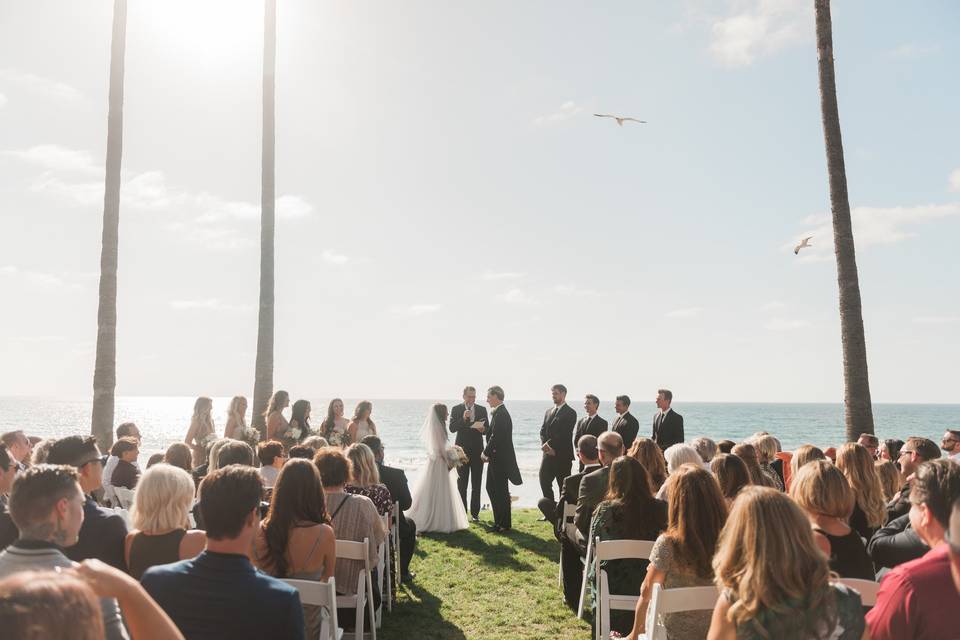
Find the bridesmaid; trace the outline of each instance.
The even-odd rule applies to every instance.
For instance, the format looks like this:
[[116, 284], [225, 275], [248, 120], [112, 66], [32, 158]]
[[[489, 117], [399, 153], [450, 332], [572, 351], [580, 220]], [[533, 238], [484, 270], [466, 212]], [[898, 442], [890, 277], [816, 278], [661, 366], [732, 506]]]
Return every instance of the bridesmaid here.
[[347, 435], [350, 422], [344, 416], [344, 404], [341, 399], [335, 398], [329, 403], [328, 407], [327, 416], [321, 424], [321, 434], [332, 446], [343, 446]]
[[242, 434], [247, 428], [245, 420], [245, 415], [248, 405], [247, 399], [243, 396], [236, 396], [232, 398], [228, 411], [228, 419], [225, 428], [224, 437], [238, 440], [242, 439]]
[[285, 437], [288, 437], [287, 433], [291, 426], [283, 415], [282, 411], [290, 405], [288, 392], [279, 390], [274, 393], [269, 402], [268, 407], [264, 414], [266, 422], [266, 436], [265, 440], [280, 440]]
[[299, 434], [289, 433], [286, 437], [281, 440], [287, 449], [300, 443], [309, 435], [310, 430], [311, 402], [302, 399], [293, 403], [291, 411], [290, 426], [291, 430], [299, 430]]
[[368, 401], [361, 401], [356, 407], [353, 418], [348, 427], [348, 432], [351, 444], [357, 443], [364, 437], [368, 435], [378, 435], [375, 423], [370, 418], [372, 411], [372, 403]]
[[208, 440], [216, 435], [215, 428], [212, 417], [212, 399], [208, 397], [199, 397], [195, 402], [191, 423], [184, 441], [192, 450], [192, 463], [195, 469], [206, 461]]

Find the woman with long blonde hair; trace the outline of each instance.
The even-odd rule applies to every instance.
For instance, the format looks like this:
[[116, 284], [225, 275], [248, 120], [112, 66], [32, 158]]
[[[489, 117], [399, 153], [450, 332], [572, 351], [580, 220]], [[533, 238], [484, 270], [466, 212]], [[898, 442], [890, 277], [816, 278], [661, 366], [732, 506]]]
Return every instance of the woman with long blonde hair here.
[[650, 475], [651, 485], [651, 490], [655, 494], [660, 490], [667, 478], [666, 464], [662, 450], [651, 438], [639, 437], [634, 442], [627, 455], [639, 461]]
[[895, 496], [900, 492], [901, 484], [900, 471], [892, 461], [883, 459], [875, 461], [875, 468], [879, 477], [885, 501], [889, 502]]
[[832, 582], [827, 559], [815, 544], [811, 527], [801, 508], [783, 493], [769, 487], [749, 486], [741, 490], [721, 533], [713, 563], [716, 584], [721, 592], [713, 611], [708, 640], [742, 640], [790, 638], [809, 640], [850, 640], [869, 637], [866, 631], [860, 595], [845, 586]]
[[289, 423], [282, 413], [285, 408], [289, 406], [290, 402], [289, 392], [282, 390], [277, 390], [272, 396], [264, 413], [266, 424], [266, 435], [265, 440], [283, 440], [290, 428]]
[[824, 453], [820, 448], [813, 445], [808, 444], [801, 446], [794, 451], [791, 461], [791, 475], [795, 476], [800, 468], [806, 464], [815, 460], [823, 460], [827, 458]]
[[357, 443], [346, 448], [345, 452], [351, 463], [351, 477], [344, 489], [346, 493], [365, 496], [371, 499], [377, 508], [379, 514], [384, 515], [390, 513], [393, 503], [391, 495], [387, 487], [380, 482], [379, 471], [372, 450], [366, 445], [362, 443]]
[[185, 438], [184, 442], [191, 447], [193, 455], [193, 467], [201, 466], [206, 459], [209, 441], [216, 436], [212, 413], [213, 403], [210, 397], [199, 397], [195, 402], [191, 423]]
[[372, 403], [368, 401], [361, 401], [356, 406], [353, 418], [348, 426], [348, 432], [351, 443], [359, 443], [366, 435], [378, 435], [376, 425], [370, 417], [372, 413]]
[[851, 527], [862, 537], [869, 540], [879, 527], [886, 522], [886, 504], [880, 479], [875, 467], [873, 458], [865, 447], [856, 443], [847, 443], [838, 448], [836, 465], [846, 478], [854, 494], [855, 501], [849, 522]]
[[228, 410], [228, 417], [225, 429], [224, 437], [234, 439], [242, 439], [242, 435], [247, 428], [245, 417], [248, 405], [247, 397], [241, 396], [235, 396], [231, 400]]

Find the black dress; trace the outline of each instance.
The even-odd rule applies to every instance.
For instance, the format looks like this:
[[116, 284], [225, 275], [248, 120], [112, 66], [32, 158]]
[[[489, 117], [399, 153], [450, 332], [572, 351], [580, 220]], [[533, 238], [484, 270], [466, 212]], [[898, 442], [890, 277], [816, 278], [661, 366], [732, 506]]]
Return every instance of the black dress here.
[[849, 519], [849, 526], [855, 531], [864, 539], [869, 541], [876, 532], [878, 528], [870, 527], [867, 522], [867, 518], [865, 513], [858, 504], [855, 504], [854, 509]]
[[869, 580], [876, 580], [873, 564], [860, 536], [855, 530], [844, 536], [834, 536], [815, 526], [814, 530], [827, 538], [831, 548], [829, 562], [830, 569], [836, 573], [842, 578], [851, 578]]

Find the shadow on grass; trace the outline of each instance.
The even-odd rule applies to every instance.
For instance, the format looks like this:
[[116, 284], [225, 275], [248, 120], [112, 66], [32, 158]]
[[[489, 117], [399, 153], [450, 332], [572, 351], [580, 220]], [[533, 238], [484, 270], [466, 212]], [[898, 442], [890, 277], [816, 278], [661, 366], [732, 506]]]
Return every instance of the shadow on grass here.
[[410, 640], [410, 630], [415, 628], [417, 640], [466, 640], [466, 636], [460, 628], [445, 619], [440, 611], [442, 600], [430, 591], [415, 583], [401, 585], [409, 600], [401, 603], [388, 615], [384, 615], [384, 626], [380, 635], [387, 639], [395, 638], [405, 640]]
[[[495, 568], [513, 571], [527, 572], [537, 570], [534, 566], [517, 558], [517, 550], [507, 543], [515, 539], [519, 532], [514, 531], [503, 535], [503, 543], [496, 538], [496, 543], [491, 543], [485, 540], [472, 529], [468, 529], [450, 534], [422, 534], [422, 537], [438, 541], [448, 546], [458, 548], [471, 553], [478, 557], [481, 562]], [[426, 555], [419, 545], [415, 553], [419, 557]], [[518, 534], [524, 536], [529, 534]]]

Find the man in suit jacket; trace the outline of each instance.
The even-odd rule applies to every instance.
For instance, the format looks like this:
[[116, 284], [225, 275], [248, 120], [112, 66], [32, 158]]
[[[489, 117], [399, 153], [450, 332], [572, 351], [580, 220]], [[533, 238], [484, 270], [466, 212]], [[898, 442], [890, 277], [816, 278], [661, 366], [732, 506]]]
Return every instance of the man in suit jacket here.
[[608, 489], [609, 465], [618, 457], [624, 454], [623, 438], [617, 433], [611, 431], [601, 435], [598, 440], [599, 458], [602, 468], [585, 475], [581, 479], [578, 493], [575, 523], [578, 530], [582, 537], [580, 541], [585, 549], [593, 514], [596, 507], [602, 500]]
[[403, 470], [384, 465], [384, 450], [382, 442], [378, 436], [369, 435], [362, 438], [361, 443], [367, 445], [373, 452], [378, 469], [380, 480], [389, 490], [393, 501], [398, 503], [399, 509], [398, 525], [400, 572], [401, 581], [409, 582], [416, 576], [409, 571], [410, 562], [416, 545], [416, 523], [405, 518], [404, 512], [411, 507], [412, 499], [407, 478]]
[[672, 391], [665, 389], [660, 389], [657, 394], [656, 403], [659, 410], [653, 420], [652, 439], [664, 450], [671, 445], [684, 442], [684, 430], [683, 419], [681, 415], [672, 410], [671, 406], [672, 400]]
[[[574, 437], [574, 446], [577, 446], [581, 437], [588, 434], [597, 438], [608, 429], [608, 422], [597, 414], [599, 403], [598, 397], [592, 394], [588, 394], [585, 398], [584, 407], [586, 412], [586, 416], [579, 420], [576, 427]], [[579, 464], [579, 471], [583, 472], [584, 466], [582, 460]]]
[[616, 396], [615, 403], [615, 409], [618, 414], [618, 418], [614, 422], [612, 430], [619, 434], [623, 441], [624, 450], [627, 451], [632, 445], [639, 431], [639, 422], [629, 411], [631, 401], [629, 397], [625, 395]]
[[512, 527], [511, 514], [511, 501], [508, 482], [518, 486], [522, 482], [512, 441], [512, 420], [503, 403], [504, 393], [501, 387], [495, 386], [488, 389], [487, 402], [491, 408], [490, 417], [490, 431], [487, 444], [481, 456], [482, 461], [489, 463], [486, 486], [494, 518], [493, 532], [510, 531]]
[[[450, 417], [449, 430], [456, 434], [455, 444], [461, 446], [469, 459], [468, 463], [458, 468], [458, 487], [464, 506], [469, 512], [474, 522], [479, 522], [479, 516], [481, 497], [481, 486], [483, 467], [481, 456], [484, 446], [484, 432], [472, 427], [473, 423], [480, 422], [489, 425], [487, 412], [484, 407], [476, 405], [476, 389], [468, 385], [463, 392], [464, 402], [453, 407]], [[471, 497], [469, 506], [467, 500], [467, 487], [469, 482], [471, 490]], [[486, 434], [489, 439], [488, 428]]]
[[556, 384], [551, 389], [554, 406], [546, 412], [540, 432], [542, 458], [539, 474], [539, 479], [543, 497], [553, 505], [548, 511], [552, 513], [555, 508], [553, 482], [557, 483], [558, 491], [562, 486], [563, 481], [570, 473], [571, 465], [574, 458], [573, 447], [573, 433], [576, 422], [576, 413], [565, 401], [567, 390], [563, 384]]

